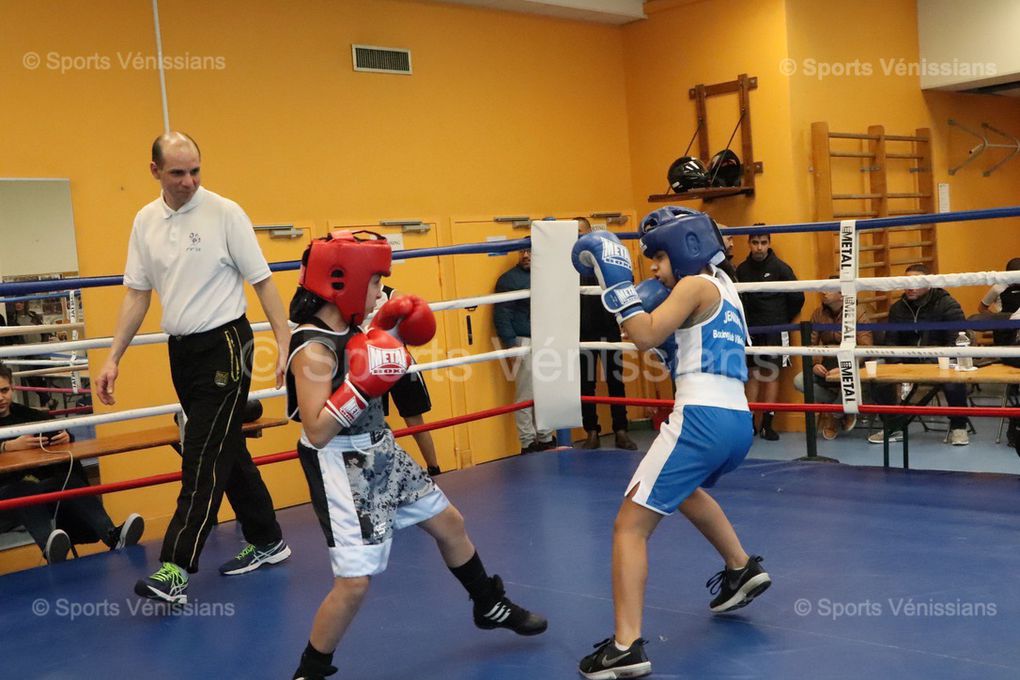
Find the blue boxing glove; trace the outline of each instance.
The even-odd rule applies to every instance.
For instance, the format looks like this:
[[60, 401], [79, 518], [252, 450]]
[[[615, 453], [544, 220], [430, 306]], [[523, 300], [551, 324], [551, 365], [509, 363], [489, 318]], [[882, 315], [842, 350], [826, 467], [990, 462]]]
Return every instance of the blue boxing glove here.
[[651, 312], [659, 306], [670, 294], [670, 290], [656, 278], [652, 277], [641, 282], [636, 286], [636, 291], [640, 299], [644, 311]]
[[[651, 278], [639, 283], [635, 289], [640, 299], [643, 308], [646, 312], [650, 313], [662, 303], [670, 295], [670, 290], [656, 278]], [[677, 356], [677, 347], [675, 335], [671, 334], [663, 343], [653, 350], [672, 375], [675, 371]]]
[[640, 300], [633, 284], [633, 271], [629, 253], [626, 248], [615, 235], [607, 231], [596, 231], [581, 236], [575, 244], [572, 253], [572, 261], [575, 268], [580, 274], [587, 276], [594, 275], [603, 289], [602, 300], [604, 307], [615, 315], [619, 323], [636, 314], [643, 312]]

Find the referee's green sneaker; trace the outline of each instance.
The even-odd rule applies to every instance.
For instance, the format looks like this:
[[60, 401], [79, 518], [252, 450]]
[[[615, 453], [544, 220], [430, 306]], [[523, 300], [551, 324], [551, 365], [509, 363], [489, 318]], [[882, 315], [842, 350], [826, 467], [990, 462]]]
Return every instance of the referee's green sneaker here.
[[149, 577], [137, 581], [134, 590], [137, 595], [150, 599], [160, 600], [176, 604], [187, 604], [186, 590], [188, 585], [188, 574], [176, 564], [169, 562], [164, 562], [159, 570]]

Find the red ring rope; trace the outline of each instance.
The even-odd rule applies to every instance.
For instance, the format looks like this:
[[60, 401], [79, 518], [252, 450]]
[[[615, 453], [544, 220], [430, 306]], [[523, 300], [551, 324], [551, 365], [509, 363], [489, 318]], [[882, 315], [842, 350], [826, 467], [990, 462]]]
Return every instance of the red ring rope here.
[[13, 386], [12, 389], [16, 391], [28, 392], [47, 393], [74, 394], [86, 394], [90, 393], [90, 389], [80, 389], [76, 390], [72, 388], [39, 387], [19, 386]]
[[[181, 480], [181, 471], [136, 479], [26, 496], [4, 500], [0, 500], [0, 512], [7, 510], [80, 497], [107, 493], [151, 486]], [[407, 436], [419, 432], [437, 429], [482, 419], [511, 412], [532, 406], [534, 401], [526, 401], [421, 425], [393, 431], [395, 437]], [[253, 462], [257, 465], [264, 465], [293, 459], [297, 457], [297, 451], [287, 451], [254, 458]]]
[[48, 415], [54, 416], [78, 414], [89, 414], [93, 413], [93, 407], [89, 406], [81, 406], [83, 407], [78, 407], [63, 409], [50, 410]]
[[[84, 496], [101, 494], [150, 486], [177, 481], [182, 477], [180, 471], [148, 477], [10, 499], [0, 501], [0, 511]], [[911, 407], [872, 405], [862, 405], [859, 410], [863, 413], [913, 414], [924, 415], [1008, 417], [1020, 417], [1020, 408], [984, 407]], [[526, 401], [394, 431], [394, 437], [404, 437], [420, 432], [433, 430], [504, 414], [532, 406], [534, 401]], [[796, 412], [843, 412], [842, 406], [837, 404], [759, 403], [748, 404], [752, 410]], [[655, 407], [673, 407], [675, 402], [671, 400], [603, 397], [581, 397], [582, 402]], [[297, 451], [289, 451], [253, 458], [255, 465], [264, 465], [293, 459], [297, 457]]]

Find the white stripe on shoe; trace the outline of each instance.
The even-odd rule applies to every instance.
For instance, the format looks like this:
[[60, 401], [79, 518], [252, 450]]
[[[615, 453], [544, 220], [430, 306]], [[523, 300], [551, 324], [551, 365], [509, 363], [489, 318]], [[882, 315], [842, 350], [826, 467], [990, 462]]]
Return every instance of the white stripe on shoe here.
[[482, 616], [485, 618], [496, 623], [502, 623], [510, 616], [511, 612], [510, 608], [505, 605], [501, 602], [498, 602], [491, 610]]

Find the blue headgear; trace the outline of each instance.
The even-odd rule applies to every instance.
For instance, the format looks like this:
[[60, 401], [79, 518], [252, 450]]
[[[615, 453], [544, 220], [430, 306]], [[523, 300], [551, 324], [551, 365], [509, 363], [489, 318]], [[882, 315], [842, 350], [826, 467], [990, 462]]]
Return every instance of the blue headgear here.
[[640, 227], [640, 241], [643, 254], [652, 259], [658, 251], [664, 251], [668, 256], [675, 276], [678, 280], [685, 276], [696, 274], [708, 264], [718, 264], [725, 259], [725, 250], [721, 235], [714, 221], [705, 213], [682, 207], [670, 206], [650, 212], [642, 221]]

